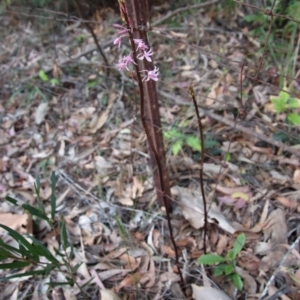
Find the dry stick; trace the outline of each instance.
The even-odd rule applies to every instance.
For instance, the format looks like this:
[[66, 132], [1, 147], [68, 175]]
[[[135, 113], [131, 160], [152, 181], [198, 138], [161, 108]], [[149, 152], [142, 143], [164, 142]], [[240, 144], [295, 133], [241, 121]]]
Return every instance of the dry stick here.
[[153, 26], [157, 26], [157, 25], [162, 23], [168, 19], [176, 15], [181, 12], [191, 9], [200, 8], [210, 5], [220, 2], [222, 1], [218, 0], [213, 0], [207, 2], [195, 4], [193, 5], [189, 5], [182, 7], [179, 8], [170, 12], [170, 11], [163, 17], [158, 20], [154, 22], [153, 21]]
[[[130, 25], [129, 20], [125, 6], [123, 10], [123, 15], [125, 20], [128, 31], [131, 46], [133, 53], [133, 57], [135, 64], [134, 64], [137, 77], [140, 95], [141, 113], [142, 122], [147, 138], [148, 142], [153, 153], [155, 158], [159, 174], [160, 181], [161, 185], [161, 190], [164, 204], [166, 212], [168, 227], [170, 234], [170, 238], [174, 248], [175, 254], [175, 258], [178, 271], [180, 278], [182, 288], [184, 284], [183, 276], [179, 264], [179, 260], [178, 249], [174, 237], [172, 228], [171, 221], [170, 211], [168, 205], [169, 201], [166, 194], [164, 184], [162, 167], [158, 152], [154, 145], [154, 143], [149, 130], [145, 116], [145, 103], [143, 86], [142, 79], [140, 73], [137, 56], [135, 44], [133, 35], [130, 29]], [[125, 5], [123, 4], [119, 2], [120, 5]]]
[[267, 284], [266, 285], [265, 289], [263, 291], [258, 300], [262, 300], [263, 298], [267, 293], [270, 286], [280, 270], [281, 270], [281, 268], [290, 254], [291, 252], [300, 241], [300, 234], [290, 247], [286, 254], [284, 256], [279, 265], [275, 271], [272, 275]]
[[[232, 0], [237, 3], [248, 7], [253, 8], [262, 12], [263, 12], [265, 15], [267, 11], [268, 13], [268, 10], [263, 9], [257, 6], [242, 2], [237, 0]], [[287, 20], [292, 21], [296, 23], [300, 24], [300, 20], [295, 19], [287, 16], [286, 15], [276, 14], [272, 13], [273, 16], [283, 18]]]
[[[248, 135], [264, 141], [268, 143], [292, 154], [293, 154], [299, 158], [300, 158], [300, 153], [299, 149], [293, 148], [279, 141], [274, 140], [271, 138], [263, 134], [257, 133], [251, 129], [243, 126], [223, 117], [223, 116], [217, 114], [212, 112], [212, 111], [204, 109], [200, 107], [200, 111], [204, 113], [206, 115], [217, 121], [222, 123], [230, 127], [240, 131]], [[182, 105], [191, 105], [191, 103], [186, 102], [182, 97], [173, 95], [170, 94], [160, 90], [157, 92], [163, 96], [170, 99], [177, 104]]]
[[204, 254], [206, 254], [207, 253], [206, 240], [208, 232], [208, 218], [207, 203], [204, 188], [203, 168], [204, 166], [204, 150], [205, 152], [204, 144], [204, 140], [203, 129], [197, 104], [195, 95], [194, 90], [192, 86], [189, 87], [189, 92], [192, 98], [194, 105], [197, 117], [200, 135], [201, 149], [201, 156], [199, 173], [200, 177], [200, 186], [203, 200], [204, 216]]
[[[109, 67], [109, 64], [107, 59], [99, 43], [92, 27], [90, 24], [91, 23], [86, 22], [88, 23], [84, 23], [87, 29], [91, 34], [93, 38], [97, 48], [99, 52], [103, 59], [106, 66], [106, 74], [108, 78], [109, 76], [110, 71]], [[81, 4], [80, 0], [75, 0], [79, 14], [82, 19], [84, 19], [83, 10], [82, 4]]]
[[266, 52], [268, 42], [271, 32], [273, 21], [273, 10], [276, 3], [276, 0], [274, 0], [270, 12], [269, 10], [264, 12], [264, 14], [270, 16], [270, 20], [267, 37], [266, 38], [264, 47], [262, 55], [259, 59], [259, 64], [255, 77], [255, 79], [253, 80], [257, 81], [260, 70], [263, 64], [264, 56]]

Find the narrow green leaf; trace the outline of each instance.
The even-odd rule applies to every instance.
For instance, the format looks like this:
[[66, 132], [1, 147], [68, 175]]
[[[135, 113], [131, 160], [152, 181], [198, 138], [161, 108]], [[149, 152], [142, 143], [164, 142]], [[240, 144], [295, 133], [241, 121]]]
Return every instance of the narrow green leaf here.
[[239, 235], [238, 236], [234, 244], [233, 249], [233, 259], [235, 259], [240, 252], [244, 246], [245, 245], [246, 237], [244, 233], [243, 233]]
[[63, 253], [59, 251], [60, 250], [55, 247], [53, 247], [53, 251], [54, 250], [56, 255], [58, 255], [63, 258], [65, 255], [64, 253], [63, 255]]
[[73, 284], [74, 283], [70, 280], [71, 281], [61, 282], [49, 282], [48, 285], [52, 287], [60, 286], [64, 286], [68, 285], [72, 286]]
[[72, 242], [70, 245], [71, 250], [70, 248], [70, 259], [73, 259], [74, 257], [74, 248]]
[[83, 263], [77, 263], [73, 268], [73, 273], [76, 273], [78, 269], [82, 264]]
[[27, 235], [29, 239], [30, 238], [33, 242], [33, 245], [37, 251], [39, 255], [44, 257], [48, 259], [48, 260], [54, 264], [59, 264], [59, 262], [52, 254], [47, 248], [47, 247], [40, 242], [40, 241], [29, 235]]
[[224, 271], [226, 276], [227, 275], [232, 274], [234, 270], [234, 266], [232, 264], [228, 264], [225, 269]]
[[227, 252], [226, 258], [227, 256], [227, 260], [232, 261], [234, 261], [235, 257], [234, 255], [234, 251], [235, 250], [231, 249]]
[[93, 280], [95, 278], [91, 277], [88, 281], [81, 286], [81, 289], [83, 289], [88, 286], [89, 286], [89, 285]]
[[50, 199], [51, 209], [51, 218], [54, 222], [55, 217], [56, 205], [55, 189], [56, 183], [56, 176], [54, 171], [52, 171], [51, 178], [51, 195]]
[[23, 203], [22, 208], [30, 214], [35, 216], [46, 221], [49, 221], [49, 219], [45, 213], [43, 211], [28, 204], [24, 204]]
[[24, 246], [26, 254], [23, 250], [24, 255], [25, 255], [34, 259], [34, 260], [38, 260], [39, 258], [37, 253], [33, 246], [21, 235], [17, 232], [9, 227], [6, 226], [2, 224], [0, 224], [0, 228], [1, 227], [6, 230], [9, 234], [11, 236], [19, 243], [21, 255], [22, 253], [21, 246]]
[[[20, 257], [20, 250], [14, 247], [7, 245], [2, 245], [1, 243], [0, 248], [0, 254], [2, 257], [9, 258], [15, 258]], [[16, 255], [16, 257], [14, 253], [18, 254]]]
[[60, 229], [61, 238], [61, 242], [62, 244], [64, 249], [66, 249], [68, 246], [68, 241], [66, 227], [63, 217], [61, 219], [60, 225], [61, 231]]
[[202, 255], [202, 256], [198, 258], [197, 262], [200, 264], [213, 264], [223, 262], [227, 261], [226, 260], [225, 258], [216, 254], [205, 254], [207, 255]]
[[125, 239], [126, 239], [126, 231], [123, 224], [122, 223], [122, 222], [117, 215], [116, 217], [115, 215], [115, 219], [117, 223], [117, 225], [118, 227], [121, 232], [121, 236]]
[[51, 264], [47, 264], [46, 268], [44, 269], [45, 271], [45, 275], [48, 276], [49, 276], [51, 271], [55, 269], [55, 266]]
[[39, 195], [40, 191], [40, 178], [38, 174], [36, 177], [35, 190], [38, 195]]
[[241, 291], [243, 288], [243, 283], [242, 279], [240, 275], [236, 273], [234, 273], [232, 277], [233, 282], [236, 288]]
[[36, 271], [32, 271], [21, 273], [16, 274], [9, 276], [4, 277], [0, 277], [0, 282], [6, 281], [10, 279], [23, 277], [28, 276], [35, 276], [42, 275], [44, 274], [44, 270], [40, 270]]
[[21, 254], [20, 250], [12, 246], [5, 244], [1, 238], [0, 240], [0, 253], [3, 254], [3, 251], [7, 251], [6, 250], [10, 252], [16, 252], [17, 254]]
[[17, 200], [9, 196], [6, 196], [6, 200], [16, 206], [18, 205], [18, 204]]
[[19, 248], [22, 258], [27, 259], [31, 257], [31, 255], [30, 251], [28, 251], [20, 242], [19, 244]]
[[0, 264], [0, 269], [9, 269], [22, 268], [30, 265], [31, 263], [27, 261], [15, 261], [15, 262], [3, 264]]
[[55, 193], [56, 182], [56, 178], [55, 171], [52, 171], [50, 180], [51, 182], [51, 189], [52, 193]]

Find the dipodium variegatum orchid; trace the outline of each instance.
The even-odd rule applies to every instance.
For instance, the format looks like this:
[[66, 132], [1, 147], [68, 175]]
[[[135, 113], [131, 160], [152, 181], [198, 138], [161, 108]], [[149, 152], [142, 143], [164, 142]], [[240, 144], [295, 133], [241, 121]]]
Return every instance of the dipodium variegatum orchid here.
[[[151, 62], [152, 60], [151, 56], [153, 55], [153, 52], [151, 48], [149, 50], [149, 46], [141, 39], [133, 39], [136, 49], [138, 52], [137, 58], [140, 60], [146, 59], [147, 61]], [[130, 64], [136, 64], [133, 57], [132, 52], [122, 58], [121, 58], [117, 64], [115, 64], [116, 68], [120, 71], [123, 71], [125, 68], [130, 71], [130, 69], [128, 68]], [[114, 24], [113, 26], [118, 29], [118, 37], [114, 40], [113, 44], [118, 46], [120, 48], [122, 43], [122, 39], [127, 36], [129, 29], [123, 26], [118, 24]], [[147, 81], [152, 80], [157, 81], [158, 79], [159, 72], [159, 68], [155, 66], [153, 70], [143, 70], [139, 72], [145, 72], [145, 75], [143, 79], [143, 81]]]

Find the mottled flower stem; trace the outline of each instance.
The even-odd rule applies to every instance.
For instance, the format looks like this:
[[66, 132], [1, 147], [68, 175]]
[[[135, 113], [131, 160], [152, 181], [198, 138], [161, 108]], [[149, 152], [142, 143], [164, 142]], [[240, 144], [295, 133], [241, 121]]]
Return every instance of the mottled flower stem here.
[[[140, 96], [140, 105], [142, 122], [147, 138], [153, 172], [154, 185], [156, 189], [159, 204], [165, 208], [170, 236], [171, 241], [174, 247], [176, 263], [181, 282], [182, 289], [184, 282], [179, 263], [178, 247], [176, 245], [172, 229], [170, 211], [171, 213], [171, 199], [170, 184], [166, 162], [166, 158], [164, 148], [159, 111], [158, 98], [155, 83], [158, 79], [158, 68], [153, 66], [152, 60], [147, 58], [152, 54], [151, 50], [145, 52], [149, 49], [146, 31], [139, 29], [142, 22], [146, 25], [146, 19], [147, 13], [145, 7], [146, 0], [119, 0], [121, 16], [127, 27], [132, 51], [132, 56], [135, 63], [134, 66], [139, 88]], [[141, 61], [143, 68], [147, 74], [142, 80], [138, 59], [137, 48], [143, 48], [144, 57]]]

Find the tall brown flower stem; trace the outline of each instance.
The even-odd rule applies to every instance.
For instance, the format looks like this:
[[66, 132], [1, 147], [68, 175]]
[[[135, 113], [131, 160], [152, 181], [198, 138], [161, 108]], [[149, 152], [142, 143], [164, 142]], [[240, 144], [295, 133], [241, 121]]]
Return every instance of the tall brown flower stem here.
[[151, 165], [153, 172], [154, 185], [157, 193], [158, 202], [160, 206], [164, 206], [166, 211], [168, 226], [170, 234], [170, 238], [174, 248], [176, 259], [176, 263], [182, 286], [184, 285], [183, 277], [179, 265], [179, 258], [178, 251], [173, 234], [170, 215], [171, 209], [171, 199], [170, 184], [166, 162], [165, 152], [162, 133], [160, 129], [161, 123], [159, 111], [158, 96], [155, 81], [151, 80], [143, 82], [141, 76], [141, 70], [154, 70], [153, 62], [145, 59], [141, 60], [137, 60], [137, 53], [134, 39], [139, 39], [143, 40], [145, 44], [149, 46], [146, 30], [144, 30], [148, 20], [147, 4], [147, 0], [119, 0], [120, 7], [122, 17], [127, 27], [132, 50], [135, 69], [140, 93], [140, 106], [142, 123], [147, 137]]

